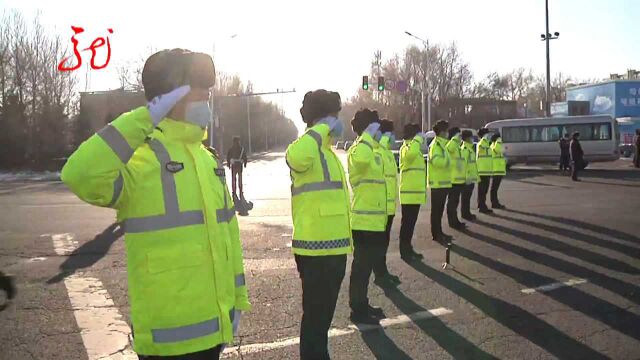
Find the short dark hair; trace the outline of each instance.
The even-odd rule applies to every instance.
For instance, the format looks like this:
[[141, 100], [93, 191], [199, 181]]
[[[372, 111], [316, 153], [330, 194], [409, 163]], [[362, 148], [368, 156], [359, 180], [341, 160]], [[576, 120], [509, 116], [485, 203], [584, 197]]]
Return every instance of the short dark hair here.
[[392, 132], [394, 131], [394, 122], [388, 119], [382, 119], [383, 120], [380, 120], [381, 127], [380, 128], [381, 133]]
[[470, 138], [472, 138], [473, 134], [471, 130], [463, 130], [461, 133], [461, 137], [463, 141], [465, 141]]
[[403, 131], [403, 139], [406, 140], [410, 140], [414, 138], [421, 130], [421, 129], [418, 124], [413, 123], [409, 123], [404, 126]]
[[193, 88], [208, 89], [214, 86], [215, 82], [215, 67], [211, 56], [207, 54], [194, 52], [184, 49], [175, 48], [177, 49], [163, 50], [152, 55], [146, 60], [142, 71], [141, 78], [144, 89], [146, 100], [150, 101], [157, 96], [167, 93], [181, 86], [189, 85]]
[[432, 129], [436, 134], [440, 133], [440, 132], [448, 129], [449, 128], [449, 124], [448, 121], [444, 120], [439, 120], [434, 124]]
[[496, 141], [501, 137], [499, 133], [493, 133], [492, 137], [491, 138], [491, 142], [495, 142]]
[[483, 137], [485, 135], [489, 133], [489, 129], [484, 127], [479, 129], [478, 130], [477, 132], [479, 137]]
[[300, 109], [300, 113], [304, 121], [308, 126], [312, 125], [315, 121], [332, 113], [338, 113], [341, 109], [341, 101], [340, 96], [337, 92], [329, 91], [323, 89], [319, 89], [314, 91], [310, 91], [305, 94], [302, 107]]
[[373, 110], [373, 111], [367, 108], [362, 108], [355, 113], [354, 117], [351, 122], [352, 127], [354, 131], [360, 136], [364, 130], [372, 123], [380, 121], [377, 111]]
[[448, 134], [450, 139], [451, 138], [453, 137], [462, 131], [460, 129], [459, 127], [451, 127], [453, 128], [449, 128]]

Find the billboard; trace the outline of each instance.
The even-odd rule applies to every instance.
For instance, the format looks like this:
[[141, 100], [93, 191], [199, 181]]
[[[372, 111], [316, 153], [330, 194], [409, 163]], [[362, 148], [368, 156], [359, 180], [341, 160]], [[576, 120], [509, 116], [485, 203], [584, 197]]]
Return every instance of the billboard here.
[[640, 117], [640, 81], [613, 81], [599, 84], [576, 87], [567, 89], [567, 100], [590, 101], [590, 114], [595, 115], [609, 115], [615, 118], [624, 117]]

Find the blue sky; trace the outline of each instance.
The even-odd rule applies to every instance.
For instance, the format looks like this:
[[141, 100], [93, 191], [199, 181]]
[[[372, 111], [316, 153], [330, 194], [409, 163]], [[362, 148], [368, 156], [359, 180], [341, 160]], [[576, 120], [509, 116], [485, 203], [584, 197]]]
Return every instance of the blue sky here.
[[[478, 79], [493, 71], [505, 72], [518, 67], [532, 68], [536, 73], [544, 74], [545, 60], [544, 43], [538, 39], [544, 31], [544, 4], [543, 0], [356, 1], [334, 0], [314, 1], [206, 1], [184, 0], [173, 2], [112, 0], [107, 2], [69, 0], [63, 3], [43, 0], [0, 0], [0, 9], [20, 9], [27, 17], [40, 10], [43, 21], [49, 29], [70, 38], [72, 25], [83, 26], [88, 32], [79, 39], [87, 44], [96, 36], [105, 34], [108, 27], [114, 28], [111, 40], [113, 54], [110, 69], [92, 72], [90, 90], [100, 90], [118, 87], [115, 64], [140, 57], [150, 47], [158, 48], [183, 47], [211, 53], [215, 44], [216, 67], [222, 71], [237, 73], [245, 80], [253, 80], [256, 91], [269, 91], [278, 88], [297, 88], [297, 94], [269, 98], [283, 106], [289, 116], [298, 121], [298, 109], [305, 90], [325, 88], [339, 91], [344, 99], [354, 95], [360, 85], [362, 75], [367, 73], [373, 52], [379, 48], [385, 58], [417, 42], [403, 33], [407, 30], [436, 43], [456, 42]], [[582, 79], [607, 77], [611, 72], [624, 73], [629, 68], [640, 69], [640, 1], [626, 0], [593, 1], [587, 0], [550, 0], [551, 32], [560, 31], [560, 39], [552, 42], [552, 73], [560, 72]]]

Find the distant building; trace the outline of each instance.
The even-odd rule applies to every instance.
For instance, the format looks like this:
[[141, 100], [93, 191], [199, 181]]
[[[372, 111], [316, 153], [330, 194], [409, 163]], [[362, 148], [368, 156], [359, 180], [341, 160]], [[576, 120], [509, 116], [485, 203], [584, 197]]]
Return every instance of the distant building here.
[[89, 133], [93, 133], [99, 130], [123, 113], [138, 107], [146, 105], [146, 100], [143, 91], [129, 91], [122, 89], [91, 92], [80, 92], [80, 112], [88, 123], [88, 129]]
[[517, 101], [496, 100], [477, 98], [467, 98], [465, 99], [452, 99], [435, 108], [435, 114], [432, 115], [432, 120], [444, 119], [449, 121], [450, 126], [464, 127], [477, 129], [492, 121], [506, 119], [516, 118], [518, 116]]
[[631, 79], [629, 80], [612, 80], [595, 84], [572, 87], [566, 90], [567, 101], [585, 101], [589, 102], [589, 114], [594, 115], [609, 115], [615, 118], [630, 117], [640, 117], [640, 79]]

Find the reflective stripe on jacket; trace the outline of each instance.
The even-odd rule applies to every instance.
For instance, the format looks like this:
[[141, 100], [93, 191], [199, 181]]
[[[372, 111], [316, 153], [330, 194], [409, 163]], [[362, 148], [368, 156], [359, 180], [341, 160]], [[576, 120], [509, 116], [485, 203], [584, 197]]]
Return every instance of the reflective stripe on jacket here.
[[380, 142], [380, 146], [378, 152], [382, 155], [386, 185], [387, 201], [387, 215], [395, 215], [398, 198], [398, 183], [397, 179], [398, 175], [398, 167], [393, 154], [390, 149], [390, 138], [387, 136], [383, 136]]
[[479, 142], [477, 146], [477, 152], [476, 157], [478, 172], [478, 176], [491, 176], [493, 173], [493, 163], [491, 151], [491, 145], [489, 140], [483, 137]]
[[427, 173], [429, 187], [433, 189], [442, 188], [452, 188], [451, 173], [451, 159], [449, 153], [446, 148], [447, 143], [447, 139], [437, 136], [430, 145], [429, 154], [428, 170]]
[[325, 124], [319, 124], [310, 128], [299, 138], [290, 145], [286, 152], [286, 162], [289, 167], [292, 184], [291, 195], [293, 226], [293, 233], [292, 250], [294, 254], [309, 256], [341, 255], [351, 253], [353, 248], [351, 237], [349, 201], [349, 196], [344, 170], [340, 161], [330, 146], [329, 127]]
[[348, 152], [349, 182], [353, 192], [353, 196], [351, 204], [351, 226], [353, 230], [374, 231], [384, 232], [386, 228], [387, 216], [387, 198], [382, 155], [376, 151], [381, 145], [365, 132], [358, 137]]
[[402, 205], [422, 205], [426, 203], [427, 196], [426, 191], [427, 186], [426, 165], [421, 149], [424, 139], [419, 135], [410, 140], [405, 140], [400, 150], [400, 201]]

